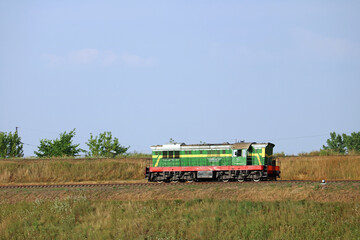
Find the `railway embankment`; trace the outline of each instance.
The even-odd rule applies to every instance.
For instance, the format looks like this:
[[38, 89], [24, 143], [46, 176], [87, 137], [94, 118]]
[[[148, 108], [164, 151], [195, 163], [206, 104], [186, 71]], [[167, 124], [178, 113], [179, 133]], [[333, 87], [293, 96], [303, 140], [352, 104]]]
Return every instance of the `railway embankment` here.
[[[45, 183], [63, 183], [96, 182], [101, 183], [105, 182], [144, 181], [144, 170], [147, 164], [147, 158], [117, 158], [115, 159], [16, 159], [12, 160], [6, 159], [0, 160], [0, 184]], [[319, 180], [323, 179], [330, 180], [360, 180], [360, 155], [354, 156], [322, 156], [300, 157], [283, 157], [279, 158], [281, 170], [281, 180]]]

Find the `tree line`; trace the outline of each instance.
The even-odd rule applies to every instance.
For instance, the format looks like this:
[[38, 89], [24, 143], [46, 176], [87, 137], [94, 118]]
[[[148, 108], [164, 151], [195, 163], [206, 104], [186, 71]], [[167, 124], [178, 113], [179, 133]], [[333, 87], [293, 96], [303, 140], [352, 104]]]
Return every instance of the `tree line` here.
[[330, 137], [331, 138], [327, 139], [327, 145], [323, 145], [323, 150], [332, 152], [340, 154], [359, 153], [360, 153], [360, 132], [354, 132], [349, 135], [345, 134], [336, 134], [336, 132], [332, 132], [330, 133]]
[[[60, 137], [53, 140], [44, 139], [40, 140], [40, 144], [37, 151], [33, 153], [38, 157], [74, 157], [79, 155], [82, 153], [89, 157], [113, 157], [124, 154], [126, 153], [130, 146], [126, 147], [121, 145], [118, 138], [112, 136], [111, 132], [100, 133], [98, 136], [93, 136], [92, 132], [89, 139], [86, 143], [89, 149], [88, 151], [80, 148], [80, 144], [74, 144], [73, 139], [75, 135], [75, 129], [74, 129], [68, 133], [66, 131], [60, 134]], [[360, 132], [354, 132], [349, 135], [345, 134], [337, 134], [334, 132], [330, 132], [330, 138], [326, 140], [326, 145], [319, 151], [328, 154], [360, 154]], [[9, 132], [11, 133], [0, 132], [0, 158], [8, 158], [23, 157], [23, 144], [17, 130], [15, 133]]]
[[[113, 157], [124, 154], [126, 153], [130, 146], [126, 147], [121, 145], [118, 138], [112, 136], [111, 132], [100, 133], [98, 136], [94, 136], [91, 132], [90, 139], [85, 143], [89, 147], [88, 151], [80, 148], [80, 144], [73, 143], [73, 139], [76, 134], [74, 129], [67, 133], [66, 131], [60, 134], [59, 138], [53, 140], [45, 139], [40, 140], [38, 150], [33, 153], [38, 157], [73, 157], [78, 156], [82, 153], [89, 157]], [[23, 145], [17, 131], [15, 133], [9, 132], [11, 133], [0, 132], [0, 158], [8, 158], [23, 157]]]

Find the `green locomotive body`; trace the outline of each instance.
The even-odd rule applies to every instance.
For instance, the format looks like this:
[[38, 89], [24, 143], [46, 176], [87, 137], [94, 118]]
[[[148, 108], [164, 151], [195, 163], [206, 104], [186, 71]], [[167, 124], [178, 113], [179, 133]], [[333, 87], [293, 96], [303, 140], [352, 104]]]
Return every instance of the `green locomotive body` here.
[[256, 181], [263, 180], [276, 180], [280, 173], [279, 166], [276, 166], [276, 162], [272, 155], [275, 144], [269, 143], [242, 142], [233, 144], [228, 143], [218, 144], [193, 144], [189, 145], [176, 143], [163, 145], [152, 146], [152, 157], [151, 166], [146, 169], [146, 175], [149, 181], [180, 181], [178, 180], [189, 181], [198, 180], [204, 178], [213, 178], [224, 181], [233, 180], [243, 181], [244, 180], [252, 180]]

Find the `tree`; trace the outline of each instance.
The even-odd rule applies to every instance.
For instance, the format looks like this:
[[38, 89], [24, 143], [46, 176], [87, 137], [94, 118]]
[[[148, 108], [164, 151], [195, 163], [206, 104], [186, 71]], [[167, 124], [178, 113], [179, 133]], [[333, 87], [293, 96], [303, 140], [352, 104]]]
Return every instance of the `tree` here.
[[0, 132], [0, 158], [8, 158], [19, 157], [23, 157], [23, 143], [22, 143], [17, 131], [14, 133], [9, 132], [11, 133]]
[[74, 129], [68, 133], [65, 132], [60, 134], [60, 138], [58, 139], [52, 140], [44, 139], [40, 140], [40, 146], [38, 146], [38, 151], [33, 152], [39, 157], [57, 157], [72, 156], [72, 157], [76, 156], [80, 153], [85, 151], [79, 148], [79, 144], [74, 144], [72, 143], [72, 139], [75, 135], [75, 129]]
[[339, 134], [334, 133], [336, 132], [331, 132], [330, 135], [330, 139], [327, 139], [327, 146], [323, 145], [323, 147], [326, 151], [328, 149], [338, 153], [345, 153], [345, 147], [344, 142], [341, 135]]
[[360, 152], [360, 132], [354, 132], [349, 135], [343, 134], [343, 139], [345, 147], [349, 153], [350, 152], [352, 151], [355, 152]]
[[330, 135], [330, 139], [327, 140], [327, 146], [322, 147], [326, 150], [330, 150], [334, 152], [345, 154], [345, 153], [356, 152], [360, 152], [360, 132], [354, 132], [349, 135], [343, 134], [341, 135], [331, 131]]
[[120, 145], [118, 138], [113, 138], [111, 132], [103, 132], [105, 133], [100, 133], [99, 136], [94, 137], [91, 132], [90, 137], [90, 138], [87, 143], [86, 143], [89, 148], [88, 156], [99, 157], [99, 156], [104, 157], [112, 157], [123, 154], [131, 147], [125, 147]]

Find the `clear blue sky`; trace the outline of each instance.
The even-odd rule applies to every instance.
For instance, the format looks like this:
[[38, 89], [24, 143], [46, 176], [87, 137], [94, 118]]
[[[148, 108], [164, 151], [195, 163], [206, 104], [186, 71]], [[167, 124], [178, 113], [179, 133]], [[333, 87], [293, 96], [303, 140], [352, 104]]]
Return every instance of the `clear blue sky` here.
[[150, 145], [167, 143], [171, 137], [177, 142], [194, 143], [204, 142], [211, 143], [240, 140], [261, 142], [270, 141], [276, 144], [275, 151], [291, 154], [320, 149], [332, 131], [347, 133], [360, 130], [360, 1], [164, 1], [0, 1], [0, 131], [14, 131], [17, 125], [23, 141], [26, 156], [32, 156], [42, 138], [55, 139], [62, 132], [77, 128], [75, 142], [84, 147], [89, 135], [109, 131], [133, 151], [150, 152]]

